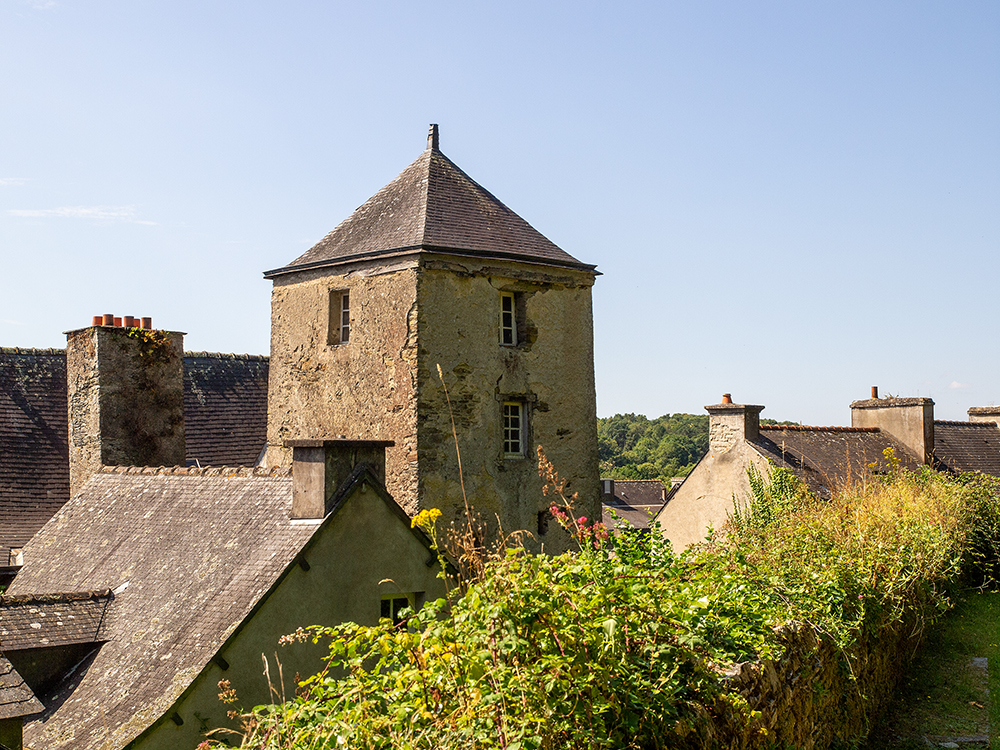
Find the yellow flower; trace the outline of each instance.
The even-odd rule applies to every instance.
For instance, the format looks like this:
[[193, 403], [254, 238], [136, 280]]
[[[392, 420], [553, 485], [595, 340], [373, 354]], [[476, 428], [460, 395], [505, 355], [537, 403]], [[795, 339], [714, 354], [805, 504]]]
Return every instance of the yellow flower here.
[[442, 515], [442, 511], [436, 508], [421, 510], [411, 521], [411, 529], [418, 526], [426, 531], [430, 531], [434, 527], [436, 519]]

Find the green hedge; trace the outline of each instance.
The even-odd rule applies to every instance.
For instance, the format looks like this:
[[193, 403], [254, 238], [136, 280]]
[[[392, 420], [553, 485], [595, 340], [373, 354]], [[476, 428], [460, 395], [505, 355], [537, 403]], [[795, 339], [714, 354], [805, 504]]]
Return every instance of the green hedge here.
[[866, 734], [869, 717], [892, 690], [898, 663], [911, 653], [925, 627], [950, 606], [949, 587], [970, 571], [984, 571], [995, 558], [998, 520], [995, 486], [989, 482], [901, 472], [839, 491], [830, 502], [808, 496], [794, 478], [776, 469], [769, 482], [756, 479], [754, 495], [724, 534], [678, 556], [656, 535], [626, 534], [609, 541], [601, 528], [565, 518], [582, 549], [556, 557], [533, 556], [515, 548], [487, 562], [485, 574], [448, 601], [431, 602], [401, 625], [318, 627], [292, 637], [330, 639], [328, 670], [305, 681], [299, 697], [282, 705], [259, 707], [243, 716], [246, 748], [594, 748], [811, 747], [850, 746]]

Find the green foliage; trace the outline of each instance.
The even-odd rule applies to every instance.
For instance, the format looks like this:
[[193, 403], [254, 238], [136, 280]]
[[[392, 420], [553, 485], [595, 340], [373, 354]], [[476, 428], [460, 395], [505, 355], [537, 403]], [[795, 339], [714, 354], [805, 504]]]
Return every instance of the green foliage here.
[[305, 681], [298, 697], [281, 705], [260, 707], [245, 716], [245, 748], [501, 748], [505, 749], [767, 747], [770, 740], [759, 713], [722, 676], [733, 663], [780, 657], [784, 645], [778, 633], [787, 622], [805, 623], [841, 650], [851, 696], [877, 693], [864, 668], [864, 654], [878, 649], [878, 639], [902, 620], [915, 632], [949, 606], [948, 587], [973, 565], [996, 561], [998, 518], [996, 484], [925, 473], [897, 473], [821, 501], [807, 495], [791, 476], [774, 470], [769, 479], [754, 474], [752, 496], [729, 531], [677, 557], [659, 535], [604, 540], [596, 528], [564, 515], [582, 549], [556, 557], [533, 556], [515, 548], [488, 561], [482, 578], [469, 584], [464, 594], [429, 604], [401, 625], [317, 627], [296, 636], [329, 639], [330, 655], [326, 671]]
[[624, 479], [660, 479], [668, 484], [671, 477], [686, 475], [708, 450], [708, 417], [684, 414], [665, 415], [654, 420], [635, 414], [621, 414], [598, 420], [599, 457], [601, 462], [601, 476]]

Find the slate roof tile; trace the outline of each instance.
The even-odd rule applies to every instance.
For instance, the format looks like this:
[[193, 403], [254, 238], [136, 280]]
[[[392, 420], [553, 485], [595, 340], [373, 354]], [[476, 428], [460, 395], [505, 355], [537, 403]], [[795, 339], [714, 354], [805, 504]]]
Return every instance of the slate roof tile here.
[[113, 598], [109, 589], [98, 591], [16, 596], [0, 594], [0, 652], [8, 652], [26, 649], [82, 643], [98, 642], [104, 639], [107, 609]]
[[832, 490], [850, 481], [860, 481], [872, 472], [884, 472], [889, 468], [883, 450], [891, 447], [904, 467], [915, 470], [920, 467], [902, 444], [877, 428], [826, 427], [760, 425], [759, 440], [750, 444], [763, 456], [778, 465], [791, 470], [813, 491], [824, 497], [829, 497]]
[[14, 595], [111, 589], [116, 592], [104, 626], [106, 640], [89, 665], [53, 696], [45, 713], [24, 728], [27, 745], [85, 750], [106, 747], [105, 727], [113, 727], [110, 746], [122, 747], [170, 707], [320, 526], [290, 522], [291, 480], [287, 469], [158, 469], [150, 473], [115, 467], [97, 472], [25, 547], [25, 564], [9, 590]]
[[649, 523], [665, 504], [665, 488], [660, 480], [621, 480], [615, 479], [614, 484], [614, 497], [602, 496], [602, 520], [608, 529], [617, 527], [612, 511], [630, 524], [633, 528], [648, 529]]
[[184, 396], [186, 457], [189, 463], [196, 461], [199, 465], [234, 466], [254, 466], [266, 444], [268, 366], [270, 360], [265, 356], [220, 354], [203, 352], [187, 352], [184, 357]]
[[31, 690], [7, 659], [0, 655], [0, 720], [10, 719], [28, 716], [40, 712], [44, 706], [38, 701]]
[[69, 497], [69, 487], [66, 370], [65, 351], [57, 349], [26, 349], [2, 348], [0, 352], [0, 566], [7, 565], [10, 547], [24, 547], [31, 537]]
[[966, 422], [934, 420], [934, 453], [936, 461], [942, 468], [958, 473], [976, 471], [995, 476], [1000, 476], [1000, 427], [994, 422]]
[[595, 267], [580, 262], [551, 242], [465, 173], [437, 148], [436, 131], [432, 131], [427, 148], [414, 162], [309, 250], [285, 267], [264, 273], [268, 278], [293, 271], [334, 265], [363, 258], [388, 256], [420, 250], [517, 260], [593, 271]]
[[[10, 547], [22, 547], [69, 498], [66, 356], [63, 349], [1, 348], [0, 353], [0, 567], [7, 564]], [[184, 385], [186, 452], [188, 460], [206, 466], [254, 466], [266, 444], [268, 356], [190, 352], [184, 356]]]

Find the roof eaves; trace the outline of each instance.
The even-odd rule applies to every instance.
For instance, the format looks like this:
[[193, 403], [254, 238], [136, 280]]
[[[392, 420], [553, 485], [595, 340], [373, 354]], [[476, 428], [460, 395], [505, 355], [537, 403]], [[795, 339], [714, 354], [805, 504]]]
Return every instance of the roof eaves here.
[[413, 245], [404, 247], [360, 253], [265, 271], [263, 275], [265, 279], [272, 279], [282, 275], [337, 266], [370, 259], [395, 257], [427, 252], [462, 257], [482, 259], [509, 260], [533, 265], [563, 268], [593, 273], [596, 277], [602, 275], [595, 265], [580, 263], [571, 263], [558, 260], [541, 259], [533, 255], [487, 251], [463, 248], [455, 248], [427, 245]]

